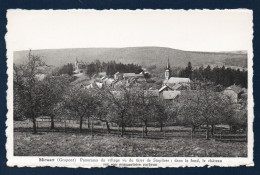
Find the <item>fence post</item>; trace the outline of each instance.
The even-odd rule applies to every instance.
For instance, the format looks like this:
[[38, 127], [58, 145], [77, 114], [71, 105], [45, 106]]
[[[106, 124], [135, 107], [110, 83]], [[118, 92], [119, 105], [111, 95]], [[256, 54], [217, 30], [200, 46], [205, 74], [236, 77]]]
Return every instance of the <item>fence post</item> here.
[[64, 124], [64, 132], [66, 132], [66, 119], [65, 117]]
[[191, 140], [193, 140], [193, 128], [191, 128]]
[[93, 138], [94, 137], [93, 132], [93, 121], [91, 119], [91, 137]]
[[144, 139], [144, 125], [142, 128], [142, 136]]

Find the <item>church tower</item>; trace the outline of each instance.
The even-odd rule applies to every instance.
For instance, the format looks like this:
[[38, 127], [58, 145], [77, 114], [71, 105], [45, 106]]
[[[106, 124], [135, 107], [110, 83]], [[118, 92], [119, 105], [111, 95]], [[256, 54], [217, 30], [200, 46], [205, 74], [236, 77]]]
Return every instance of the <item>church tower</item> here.
[[165, 72], [165, 79], [168, 80], [171, 76], [171, 69], [170, 68], [169, 57], [168, 60]]

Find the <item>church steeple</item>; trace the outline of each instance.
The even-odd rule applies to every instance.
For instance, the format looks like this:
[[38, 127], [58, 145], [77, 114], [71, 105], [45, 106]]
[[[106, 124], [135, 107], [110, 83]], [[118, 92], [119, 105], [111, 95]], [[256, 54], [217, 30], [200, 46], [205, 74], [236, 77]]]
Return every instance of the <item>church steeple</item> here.
[[168, 80], [171, 76], [171, 69], [170, 68], [169, 57], [168, 60], [165, 72], [165, 79]]
[[170, 69], [169, 57], [168, 59], [167, 65], [166, 69]]

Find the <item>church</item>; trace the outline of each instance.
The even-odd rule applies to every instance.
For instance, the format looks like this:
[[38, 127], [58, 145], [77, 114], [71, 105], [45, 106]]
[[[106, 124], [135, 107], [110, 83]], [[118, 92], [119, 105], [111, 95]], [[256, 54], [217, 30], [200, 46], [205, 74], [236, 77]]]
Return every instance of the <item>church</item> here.
[[171, 74], [171, 70], [170, 66], [169, 59], [168, 60], [165, 72], [165, 78], [163, 82], [162, 86], [167, 86], [172, 88], [176, 90], [178, 90], [174, 88], [176, 87], [180, 88], [180, 85], [184, 87], [186, 87], [186, 89], [189, 89], [190, 87], [191, 80], [188, 78], [176, 77], [172, 77]]

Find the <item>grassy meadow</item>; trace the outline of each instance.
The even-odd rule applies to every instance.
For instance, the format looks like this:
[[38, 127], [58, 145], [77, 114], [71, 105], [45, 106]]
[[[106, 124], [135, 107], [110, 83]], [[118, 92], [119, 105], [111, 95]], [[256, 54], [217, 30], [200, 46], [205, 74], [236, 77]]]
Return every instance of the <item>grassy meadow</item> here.
[[37, 134], [32, 134], [30, 123], [15, 122], [14, 143], [14, 155], [17, 156], [105, 156], [144, 157], [196, 157], [247, 157], [247, 142], [226, 142], [218, 141], [213, 138], [206, 140], [204, 136], [205, 132], [196, 132], [192, 140], [190, 136], [190, 127], [165, 127], [164, 132], [160, 132], [159, 128], [149, 127], [148, 130], [148, 136], [143, 136], [141, 127], [130, 128], [126, 128], [126, 133], [124, 137], [120, 137], [120, 131], [115, 127], [111, 127], [111, 133], [108, 134], [104, 126], [95, 126], [93, 132], [93, 138], [89, 129], [87, 129], [87, 125], [84, 125], [83, 133], [78, 132], [77, 124], [71, 124], [71, 127], [65, 133], [62, 124], [57, 124], [56, 129], [51, 131], [46, 123], [40, 123], [41, 128], [39, 128]]

